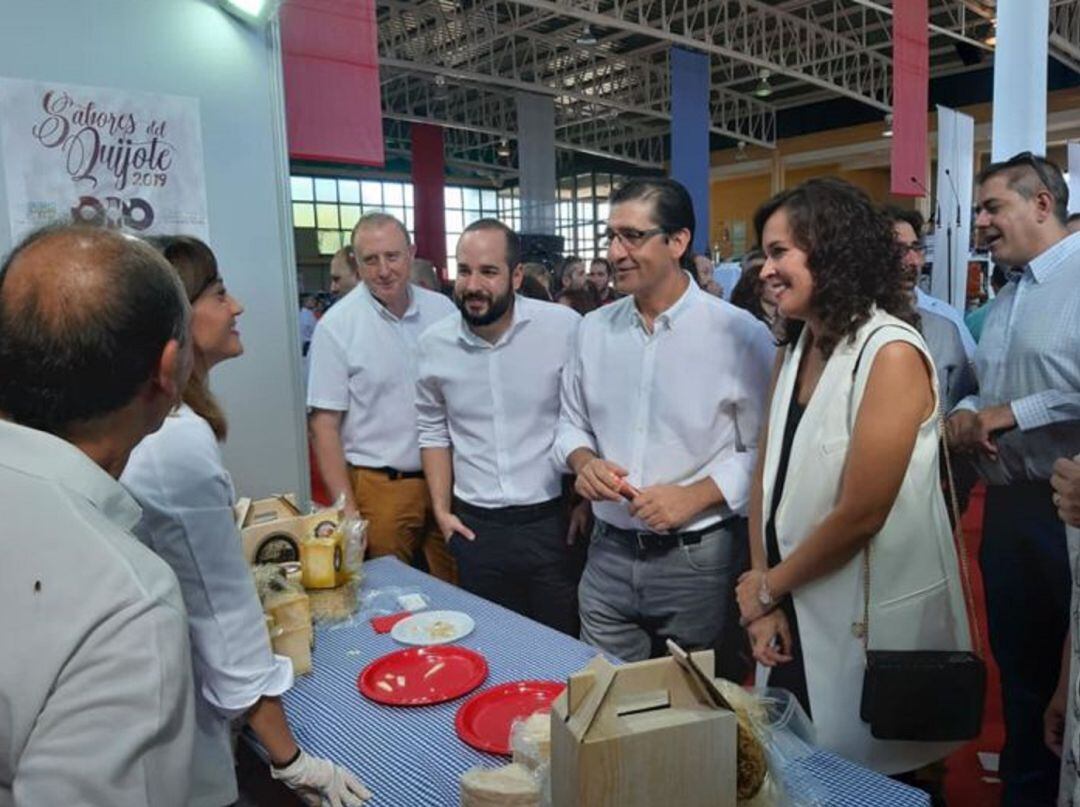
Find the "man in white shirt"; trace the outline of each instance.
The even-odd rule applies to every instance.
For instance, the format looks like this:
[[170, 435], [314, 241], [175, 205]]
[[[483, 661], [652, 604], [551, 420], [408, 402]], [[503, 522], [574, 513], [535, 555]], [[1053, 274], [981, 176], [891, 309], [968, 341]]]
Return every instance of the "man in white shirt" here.
[[968, 360], [973, 360], [976, 347], [976, 343], [960, 312], [950, 304], [925, 292], [916, 284], [914, 291], [917, 311], [920, 315], [926, 312], [932, 313], [947, 320], [955, 326]]
[[461, 313], [447, 317], [426, 331], [420, 339], [417, 395], [421, 456], [440, 530], [456, 560], [461, 587], [573, 636], [578, 634], [576, 591], [581, 569], [581, 554], [568, 540], [562, 477], [565, 470], [551, 455], [559, 413], [560, 377], [573, 349], [580, 317], [569, 308], [515, 295], [523, 279], [518, 235], [499, 221], [484, 218], [466, 227], [456, 247], [457, 271], [454, 296]]
[[[920, 329], [934, 362], [938, 380], [941, 403], [944, 412], [949, 413], [956, 403], [975, 389], [974, 372], [961, 335], [967, 329], [944, 316], [924, 308], [919, 308]], [[915, 291], [924, 265], [924, 248], [922, 237], [924, 223], [921, 214], [917, 211], [888, 206], [884, 210], [885, 215], [891, 220], [896, 240], [902, 251], [901, 260], [904, 287], [912, 294], [912, 302], [918, 307]]]
[[454, 563], [437, 528], [421, 466], [415, 407], [416, 345], [421, 332], [455, 310], [448, 298], [409, 283], [414, 250], [405, 226], [384, 212], [362, 215], [353, 230], [352, 241], [363, 283], [332, 307], [318, 323], [312, 342], [308, 388], [309, 424], [316, 461], [331, 498], [344, 497], [346, 512], [358, 513], [368, 521], [367, 543], [371, 556], [394, 555], [407, 564], [421, 551], [431, 573], [447, 581], [455, 580]]
[[353, 252], [353, 247], [349, 245], [338, 250], [331, 259], [330, 268], [330, 290], [335, 302], [339, 300], [356, 287], [360, 282], [360, 276], [359, 267]]
[[974, 362], [979, 391], [961, 400], [948, 420], [948, 436], [955, 449], [971, 456], [987, 486], [980, 564], [984, 578], [990, 643], [1001, 672], [1006, 736], [1000, 764], [1004, 805], [1053, 804], [1058, 794], [1059, 762], [1043, 743], [1042, 717], [1055, 690], [1063, 642], [1068, 626], [1070, 575], [1064, 527], [1054, 508], [1050, 478], [1055, 460], [1080, 454], [1080, 234], [1066, 230], [1068, 189], [1057, 166], [1026, 151], [1005, 162], [990, 165], [978, 178], [976, 228], [995, 262], [1023, 270], [1000, 291], [986, 318]]
[[579, 592], [582, 639], [624, 659], [635, 660], [662, 654], [668, 637], [691, 649], [713, 646], [738, 629], [733, 593], [736, 580], [747, 564], [746, 507], [775, 348], [766, 327], [747, 313], [703, 292], [690, 277], [688, 256], [695, 218], [688, 191], [672, 179], [642, 179], [629, 181], [613, 194], [606, 236], [619, 290], [632, 295], [588, 315], [581, 324], [575, 361], [564, 374], [555, 456], [575, 472], [577, 492], [592, 501], [596, 524]]
[[0, 805], [186, 805], [195, 725], [187, 620], [177, 581], [170, 568], [130, 534], [142, 512], [117, 480], [134, 445], [157, 428], [178, 400], [192, 366], [188, 303], [168, 263], [145, 243], [103, 230], [68, 226], [37, 232], [15, 248], [0, 271], [0, 542], [5, 548], [0, 577], [0, 777]]

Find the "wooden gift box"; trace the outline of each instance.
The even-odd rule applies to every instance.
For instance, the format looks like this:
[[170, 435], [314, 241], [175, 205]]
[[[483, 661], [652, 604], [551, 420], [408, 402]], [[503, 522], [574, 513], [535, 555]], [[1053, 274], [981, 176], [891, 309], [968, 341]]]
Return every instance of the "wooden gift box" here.
[[[615, 666], [598, 656], [582, 671], [570, 677], [566, 690], [557, 698], [552, 707], [551, 778], [553, 807], [656, 807], [663, 804], [684, 807], [736, 807], [737, 717], [732, 711], [715, 706], [698, 677], [669, 657]], [[712, 650], [692, 654], [690, 659], [711, 686], [714, 663]]]
[[334, 588], [348, 582], [349, 574], [344, 565], [344, 536], [337, 528], [342, 518], [336, 509], [326, 509], [304, 515], [292, 493], [257, 500], [241, 499], [236, 506], [237, 523], [241, 533], [245, 556], [250, 564], [277, 563], [300, 561], [303, 572], [303, 583], [306, 588]]

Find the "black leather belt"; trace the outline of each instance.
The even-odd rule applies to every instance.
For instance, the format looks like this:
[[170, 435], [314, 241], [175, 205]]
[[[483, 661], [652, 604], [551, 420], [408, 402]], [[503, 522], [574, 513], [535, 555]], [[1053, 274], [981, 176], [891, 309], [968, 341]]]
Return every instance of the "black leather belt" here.
[[538, 503], [526, 505], [515, 505], [498, 508], [484, 508], [476, 506], [455, 497], [452, 506], [453, 512], [459, 515], [464, 515], [500, 524], [515, 525], [530, 523], [558, 513], [564, 504], [561, 497]]
[[641, 554], [654, 553], [665, 553], [677, 547], [700, 544], [704, 536], [725, 528], [738, 517], [733, 517], [697, 530], [668, 533], [628, 530], [616, 527], [607, 522], [603, 522], [607, 531]]
[[412, 471], [402, 471], [386, 466], [382, 467], [352, 466], [360, 469], [380, 473], [388, 477], [391, 481], [395, 481], [403, 479], [420, 479], [424, 478], [424, 474], [422, 470]]

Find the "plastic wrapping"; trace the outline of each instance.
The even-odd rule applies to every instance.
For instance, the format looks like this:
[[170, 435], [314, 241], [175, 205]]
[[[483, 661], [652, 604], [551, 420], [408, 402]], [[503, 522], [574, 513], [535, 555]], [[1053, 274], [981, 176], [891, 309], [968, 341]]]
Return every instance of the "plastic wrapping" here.
[[768, 764], [768, 773], [761, 789], [753, 798], [738, 802], [741, 807], [825, 807], [830, 803], [828, 787], [823, 783], [815, 780], [796, 763], [814, 752], [815, 733], [812, 724], [795, 697], [786, 690], [774, 688], [755, 688], [747, 693], [757, 705], [750, 712], [750, 718], [758, 738], [764, 748]]
[[359, 626], [375, 617], [386, 616], [406, 611], [419, 611], [430, 607], [430, 600], [417, 588], [392, 586], [380, 588], [368, 588], [358, 585], [354, 589], [357, 606], [354, 613], [344, 619], [329, 623], [324, 626], [331, 630]]
[[547, 711], [536, 713], [526, 718], [515, 719], [511, 725], [510, 742], [513, 762], [522, 765], [531, 771], [540, 785], [540, 806], [551, 807], [551, 777], [550, 768], [551, 746], [551, 713]]
[[471, 768], [463, 773], [460, 780], [460, 807], [546, 807], [550, 802], [543, 802], [541, 780], [535, 772], [518, 763], [513, 763], [495, 768]]
[[[366, 535], [368, 522], [356, 516], [343, 516], [337, 528], [344, 535], [344, 552], [343, 565], [349, 571], [353, 580], [358, 582], [362, 577], [362, 566], [367, 544]], [[340, 514], [344, 512], [344, 493], [334, 505]]]

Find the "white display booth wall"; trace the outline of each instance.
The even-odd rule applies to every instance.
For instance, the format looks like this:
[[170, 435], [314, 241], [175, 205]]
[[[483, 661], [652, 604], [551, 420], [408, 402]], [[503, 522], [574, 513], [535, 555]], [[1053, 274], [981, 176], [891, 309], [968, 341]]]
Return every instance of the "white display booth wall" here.
[[[298, 346], [295, 263], [288, 199], [288, 171], [279, 40], [275, 27], [254, 31], [206, 0], [0, 0], [0, 76], [193, 97], [199, 102], [210, 240], [228, 287], [247, 308], [239, 322], [246, 354], [215, 369], [210, 380], [230, 420], [230, 434], [223, 453], [239, 495], [261, 496], [295, 490], [306, 501], [309, 481]], [[12, 245], [5, 185], [0, 181], [0, 253], [7, 253]]]

